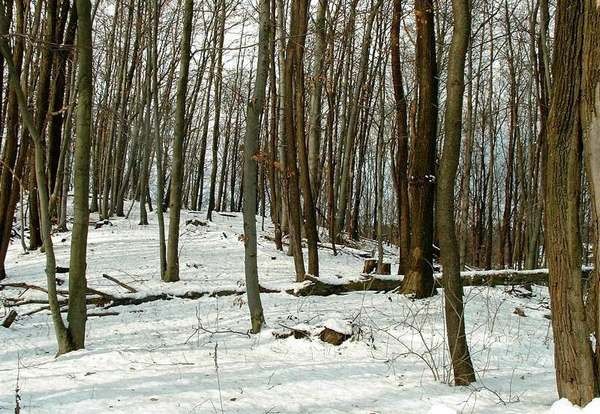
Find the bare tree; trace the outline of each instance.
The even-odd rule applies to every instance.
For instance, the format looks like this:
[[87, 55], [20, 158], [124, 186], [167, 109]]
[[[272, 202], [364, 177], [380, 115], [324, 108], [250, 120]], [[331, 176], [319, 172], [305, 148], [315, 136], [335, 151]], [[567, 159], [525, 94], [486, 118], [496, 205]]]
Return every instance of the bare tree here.
[[469, 45], [471, 20], [469, 0], [453, 0], [452, 5], [454, 24], [452, 39], [448, 57], [448, 73], [446, 107], [444, 126], [445, 135], [437, 183], [437, 222], [443, 270], [443, 282], [445, 301], [445, 309], [448, 344], [454, 372], [455, 385], [467, 385], [476, 380], [465, 335], [463, 291], [460, 273], [460, 251], [456, 235], [454, 195], [456, 176], [459, 163], [462, 129], [462, 117], [466, 53]]

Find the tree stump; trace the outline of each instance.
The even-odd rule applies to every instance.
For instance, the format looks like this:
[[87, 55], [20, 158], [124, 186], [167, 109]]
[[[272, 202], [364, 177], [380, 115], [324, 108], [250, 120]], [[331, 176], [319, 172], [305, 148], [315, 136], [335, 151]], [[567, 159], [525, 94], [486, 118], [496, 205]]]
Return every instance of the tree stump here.
[[377, 259], [369, 258], [364, 260], [363, 271], [364, 274], [370, 274], [374, 272], [376, 270], [377, 266]]
[[353, 332], [351, 324], [346, 321], [333, 320], [329, 320], [324, 323], [324, 329], [320, 332], [319, 337], [323, 342], [326, 342], [336, 346], [338, 346], [351, 337]]
[[390, 275], [391, 273], [391, 263], [387, 263], [383, 262], [379, 267], [377, 271], [377, 274], [382, 275]]
[[2, 326], [5, 328], [9, 328], [16, 319], [17, 315], [18, 315], [16, 311], [12, 309], [4, 320]]
[[326, 342], [336, 346], [339, 346], [351, 336], [345, 333], [341, 333], [329, 328], [325, 327], [321, 333], [319, 334], [319, 338], [324, 342]]

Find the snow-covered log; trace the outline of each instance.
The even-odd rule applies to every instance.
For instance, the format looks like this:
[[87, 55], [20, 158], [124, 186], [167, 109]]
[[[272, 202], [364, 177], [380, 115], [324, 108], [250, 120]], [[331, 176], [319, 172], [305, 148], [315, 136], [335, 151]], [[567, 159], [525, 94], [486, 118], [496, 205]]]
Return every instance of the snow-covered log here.
[[[307, 274], [306, 278], [309, 282], [299, 288], [286, 290], [287, 292], [296, 296], [326, 296], [358, 291], [378, 291], [387, 292], [392, 291], [400, 287], [403, 279], [402, 275], [398, 276], [385, 277], [374, 275], [362, 275], [359, 279], [340, 281], [316, 278]], [[506, 286], [527, 284], [548, 285], [548, 269], [521, 270], [506, 269], [502, 270], [472, 271], [461, 272], [463, 286]], [[443, 287], [442, 273], [436, 273], [434, 276], [436, 280], [436, 287]], [[592, 269], [583, 267], [582, 272], [583, 279], [589, 277]]]

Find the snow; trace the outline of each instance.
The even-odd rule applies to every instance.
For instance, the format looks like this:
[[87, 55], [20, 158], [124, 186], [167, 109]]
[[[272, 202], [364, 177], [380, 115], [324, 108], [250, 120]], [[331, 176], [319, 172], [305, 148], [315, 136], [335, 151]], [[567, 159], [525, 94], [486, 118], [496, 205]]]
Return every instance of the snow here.
[[[17, 386], [22, 413], [84, 412], [89, 413], [305, 413], [309, 412], [354, 413], [583, 413], [600, 412], [598, 399], [582, 410], [558, 400], [554, 373], [547, 289], [535, 286], [533, 298], [516, 298], [501, 288], [473, 287], [465, 289], [467, 333], [478, 381], [469, 387], [453, 387], [444, 333], [443, 294], [417, 302], [396, 293], [357, 292], [327, 297], [297, 297], [281, 292], [261, 295], [267, 326], [259, 335], [250, 335], [245, 295], [205, 296], [195, 300], [175, 298], [130, 306], [111, 307], [119, 315], [88, 318], [86, 339], [87, 349], [55, 358], [56, 347], [51, 320], [46, 310], [18, 319], [10, 329], [0, 328], [0, 412], [14, 412]], [[181, 283], [163, 284], [158, 273], [158, 233], [155, 214], [149, 214], [150, 226], [139, 226], [135, 211], [130, 219], [116, 218], [98, 230], [90, 226], [88, 256], [88, 286], [118, 297], [140, 297], [158, 293], [181, 294], [188, 292], [245, 291], [241, 213], [231, 217], [215, 214], [215, 221], [205, 226], [185, 226], [186, 219], [206, 217], [201, 212], [183, 212], [180, 249]], [[261, 286], [280, 291], [295, 288], [292, 258], [274, 248], [273, 243], [262, 237], [273, 230], [267, 226], [259, 238], [258, 257]], [[358, 280], [362, 266], [361, 249], [342, 249], [336, 257], [330, 249], [319, 250], [322, 278], [328, 281]], [[44, 255], [38, 252], [23, 255], [18, 241], [8, 250], [6, 282], [24, 282], [44, 286]], [[354, 334], [351, 339], [337, 347], [320, 341], [316, 333], [325, 326]], [[0, 290], [0, 318], [9, 310], [3, 304], [6, 297], [44, 298], [44, 292], [7, 288]], [[58, 265], [68, 266], [70, 233], [54, 235]], [[276, 339], [273, 333], [289, 327], [312, 332], [309, 339]], [[106, 273], [139, 290], [135, 295], [101, 276]], [[43, 305], [19, 306], [21, 314]], [[512, 313], [517, 306], [525, 311], [526, 318]], [[398, 262], [387, 246], [386, 260]], [[91, 307], [90, 312], [103, 313], [109, 310]], [[362, 252], [373, 248], [366, 243]]]
[[456, 414], [456, 411], [452, 409], [440, 404], [435, 404], [437, 405], [432, 406], [430, 410], [429, 409], [428, 414]]
[[549, 414], [596, 414], [600, 412], [600, 397], [587, 404], [583, 409], [571, 403], [566, 399], [561, 399], [553, 404], [550, 410]]
[[329, 319], [323, 323], [324, 327], [344, 335], [352, 335], [353, 331], [352, 326], [349, 321], [345, 321], [337, 319]]

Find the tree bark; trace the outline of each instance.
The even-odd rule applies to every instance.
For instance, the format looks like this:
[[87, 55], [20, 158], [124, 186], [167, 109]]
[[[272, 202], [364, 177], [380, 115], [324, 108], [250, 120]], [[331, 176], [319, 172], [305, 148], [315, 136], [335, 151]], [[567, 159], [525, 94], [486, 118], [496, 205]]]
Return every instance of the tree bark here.
[[171, 183], [169, 210], [169, 228], [167, 250], [167, 265], [164, 282], [175, 282], [179, 280], [179, 259], [178, 255], [180, 214], [181, 210], [183, 171], [183, 144], [185, 132], [185, 109], [190, 58], [193, 9], [193, 0], [185, 0], [184, 7], [184, 19], [181, 46], [181, 56], [175, 116], [175, 131], [173, 149]]
[[259, 333], [264, 322], [264, 316], [260, 296], [260, 290], [257, 263], [256, 207], [257, 187], [257, 155], [260, 130], [260, 122], [265, 100], [266, 85], [269, 68], [269, 45], [271, 25], [269, 0], [259, 0], [259, 44], [255, 86], [254, 92], [248, 103], [247, 114], [246, 132], [244, 142], [244, 201], [243, 205], [246, 289], [251, 322], [251, 332]]
[[581, 121], [580, 117], [582, 77], [581, 73], [583, 28], [583, 0], [559, 0], [557, 4], [553, 66], [553, 82], [551, 104], [548, 122], [548, 150], [545, 210], [546, 251], [550, 278], [549, 290], [553, 314], [552, 323], [554, 336], [556, 377], [559, 396], [569, 399], [572, 403], [583, 406], [598, 394], [591, 346], [588, 336], [580, 273], [581, 265], [581, 240], [579, 226], [581, 153]]
[[582, 105], [582, 115], [583, 141], [587, 175], [590, 185], [592, 212], [592, 221], [591, 225], [594, 238], [594, 266], [595, 270], [589, 294], [592, 308], [588, 315], [593, 315], [588, 323], [595, 336], [595, 365], [596, 387], [600, 386], [600, 257], [600, 68], [597, 64], [600, 60], [600, 3], [590, 0], [585, 0], [584, 6], [585, 10], [583, 31], [582, 92], [583, 96]]
[[450, 355], [454, 373], [454, 381], [456, 385], [467, 385], [475, 381], [475, 376], [465, 333], [463, 291], [460, 269], [460, 249], [456, 235], [454, 193], [456, 177], [460, 156], [463, 98], [465, 84], [464, 77], [466, 55], [469, 44], [471, 20], [469, 0], [453, 0], [452, 5], [454, 24], [452, 40], [448, 56], [448, 73], [446, 107], [444, 130], [445, 136], [439, 170], [437, 189], [437, 228], [439, 237], [444, 288], [446, 325]]
[[407, 168], [408, 170], [408, 143], [409, 139], [407, 121], [407, 108], [400, 56], [400, 31], [402, 15], [402, 0], [393, 0], [393, 7], [391, 38], [391, 58], [392, 76], [395, 104], [396, 130], [396, 139], [394, 161], [394, 179], [396, 194], [396, 201], [398, 212], [399, 240], [399, 274], [406, 274], [408, 268], [410, 245], [410, 223]]
[[74, 219], [72, 231], [71, 254], [69, 272], [69, 307], [67, 317], [71, 342], [73, 350], [84, 348], [85, 342], [86, 312], [86, 293], [87, 289], [86, 274], [86, 260], [89, 214], [89, 177], [93, 90], [92, 24], [91, 15], [91, 5], [89, 0], [76, 0], [78, 21], [77, 27], [78, 73], [78, 92], [76, 128], [76, 141], [74, 159]]
[[433, 281], [433, 254], [432, 250], [433, 240], [433, 210], [435, 183], [435, 163], [437, 124], [438, 88], [435, 42], [433, 4], [432, 0], [416, 0], [415, 8], [417, 35], [416, 67], [419, 98], [417, 120], [417, 134], [415, 138], [411, 174], [409, 181], [409, 189], [411, 196], [411, 249], [409, 269], [402, 287], [401, 292], [405, 294], [410, 294], [417, 298], [429, 297], [435, 293]]

